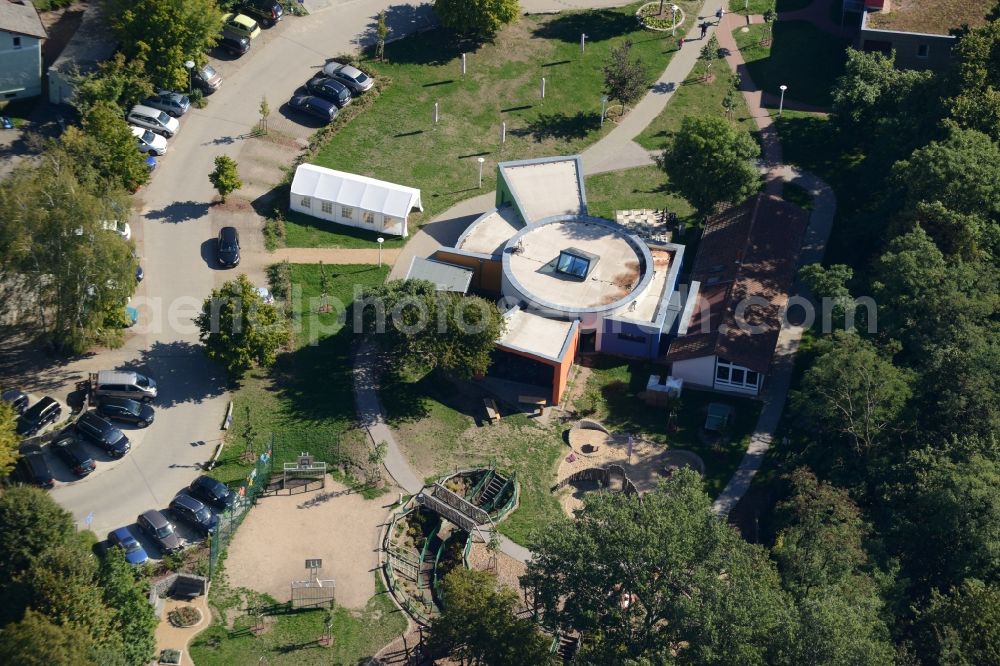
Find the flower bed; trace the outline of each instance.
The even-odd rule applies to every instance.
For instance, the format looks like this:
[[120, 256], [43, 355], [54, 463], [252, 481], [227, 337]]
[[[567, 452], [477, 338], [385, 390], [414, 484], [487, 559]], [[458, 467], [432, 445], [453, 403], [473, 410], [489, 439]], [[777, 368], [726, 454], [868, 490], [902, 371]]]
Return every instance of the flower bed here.
[[193, 626], [197, 624], [201, 621], [202, 617], [201, 611], [193, 606], [180, 606], [168, 612], [168, 619], [173, 626], [184, 628]]
[[672, 3], [662, 3], [664, 10], [662, 14], [660, 12], [661, 3], [658, 1], [648, 3], [640, 7], [636, 13], [637, 20], [646, 28], [651, 30], [664, 32], [673, 30], [675, 27], [679, 28], [684, 24], [685, 16], [683, 9], [678, 7], [675, 25], [675, 18], [670, 9]]

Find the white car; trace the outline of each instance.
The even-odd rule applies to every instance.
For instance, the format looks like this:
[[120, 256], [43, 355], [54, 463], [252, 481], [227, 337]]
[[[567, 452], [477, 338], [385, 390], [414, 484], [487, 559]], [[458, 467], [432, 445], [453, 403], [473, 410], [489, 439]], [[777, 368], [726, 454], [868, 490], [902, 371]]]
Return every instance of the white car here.
[[167, 152], [167, 139], [155, 133], [151, 130], [131, 125], [129, 126], [133, 134], [137, 139], [139, 152], [146, 154], [161, 156]]
[[264, 304], [274, 304], [274, 299], [272, 295], [267, 288], [261, 287], [257, 287], [256, 290], [258, 294], [261, 298]]

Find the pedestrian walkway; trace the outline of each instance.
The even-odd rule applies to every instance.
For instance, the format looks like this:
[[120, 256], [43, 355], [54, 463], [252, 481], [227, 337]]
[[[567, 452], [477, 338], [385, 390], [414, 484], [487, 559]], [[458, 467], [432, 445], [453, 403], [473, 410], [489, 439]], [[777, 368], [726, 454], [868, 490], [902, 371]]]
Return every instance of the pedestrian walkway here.
[[270, 263], [286, 261], [293, 264], [316, 264], [321, 261], [327, 264], [376, 264], [380, 262], [391, 264], [395, 262], [401, 251], [397, 248], [380, 250], [376, 249], [353, 248], [279, 248], [269, 255]]

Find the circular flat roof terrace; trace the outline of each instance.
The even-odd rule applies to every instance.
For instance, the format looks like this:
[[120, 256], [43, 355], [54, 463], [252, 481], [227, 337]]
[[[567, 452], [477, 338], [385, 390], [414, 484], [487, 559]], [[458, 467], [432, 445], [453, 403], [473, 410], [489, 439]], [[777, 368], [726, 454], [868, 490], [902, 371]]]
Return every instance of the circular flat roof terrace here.
[[651, 279], [652, 258], [646, 245], [622, 228], [607, 220], [588, 216], [569, 215], [550, 217], [522, 229], [507, 242], [503, 255], [503, 269], [506, 280], [520, 295], [538, 306], [571, 314], [616, 310], [632, 301]]

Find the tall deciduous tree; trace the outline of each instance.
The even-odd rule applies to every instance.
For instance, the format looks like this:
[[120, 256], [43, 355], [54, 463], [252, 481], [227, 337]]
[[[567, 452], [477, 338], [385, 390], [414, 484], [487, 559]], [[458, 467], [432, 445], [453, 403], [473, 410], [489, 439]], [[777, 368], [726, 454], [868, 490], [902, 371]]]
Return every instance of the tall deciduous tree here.
[[150, 180], [150, 172], [145, 162], [145, 157], [137, 148], [137, 140], [116, 103], [107, 101], [97, 101], [90, 106], [82, 117], [82, 130], [71, 127], [61, 137], [62, 145], [72, 158], [78, 161], [78, 166], [87, 165], [98, 178], [97, 188], [101, 191], [133, 191]]
[[242, 182], [238, 174], [237, 167], [237, 163], [231, 158], [225, 155], [221, 155], [215, 158], [214, 163], [215, 168], [209, 175], [209, 179], [213, 186], [219, 194], [223, 203], [225, 203], [229, 194], [242, 187]]
[[499, 587], [495, 575], [488, 572], [457, 567], [444, 577], [441, 592], [443, 611], [431, 623], [429, 646], [435, 656], [450, 656], [486, 666], [504, 666], [515, 663], [527, 666], [541, 666], [555, 663], [549, 652], [549, 642], [530, 619], [518, 619], [514, 613], [518, 600], [517, 594], [509, 588]]
[[687, 116], [660, 160], [661, 165], [682, 196], [703, 216], [709, 215], [718, 203], [737, 203], [754, 194], [759, 187], [760, 177], [755, 161], [760, 156], [760, 148], [747, 131], [714, 116]]
[[33, 610], [28, 610], [20, 621], [7, 625], [0, 630], [0, 663], [22, 666], [52, 666], [58, 664], [79, 664], [91, 662], [92, 657], [92, 641], [85, 631], [79, 627], [71, 624], [59, 624]]
[[849, 455], [855, 457], [852, 467], [867, 459], [877, 447], [885, 443], [885, 437], [900, 425], [898, 421], [911, 394], [908, 373], [894, 366], [891, 361], [883, 358], [876, 346], [852, 332], [836, 332], [831, 340], [823, 341], [818, 345], [819, 355], [803, 377], [800, 389], [793, 396], [793, 404], [798, 414], [819, 431], [839, 435], [847, 442]]
[[603, 69], [605, 90], [610, 99], [618, 101], [622, 104], [622, 113], [624, 114], [626, 104], [630, 103], [641, 97], [646, 87], [646, 72], [640, 58], [631, 59], [631, 49], [633, 45], [631, 40], [627, 39], [621, 44], [611, 49], [608, 60]]
[[245, 274], [240, 274], [235, 280], [227, 282], [219, 289], [213, 291], [211, 296], [205, 300], [202, 310], [195, 320], [209, 357], [220, 362], [235, 377], [241, 377], [248, 370], [256, 365], [267, 366], [273, 363], [279, 350], [288, 343], [289, 337], [287, 326], [274, 305], [265, 303]]
[[154, 654], [156, 645], [155, 630], [158, 624], [158, 618], [149, 603], [143, 587], [136, 578], [136, 569], [126, 561], [124, 551], [119, 548], [112, 548], [105, 555], [100, 564], [99, 579], [105, 605], [112, 609], [111, 626], [112, 630], [122, 637], [122, 654], [128, 666], [142, 666], [149, 663]]
[[952, 57], [955, 64], [954, 78], [958, 88], [955, 95], [946, 102], [952, 117], [965, 127], [975, 129], [991, 136], [993, 140], [1000, 141], [1000, 54], [1000, 20], [993, 20], [985, 25], [971, 30], [956, 42]]
[[32, 565], [37, 558], [51, 545], [67, 542], [74, 534], [74, 525], [72, 516], [55, 503], [43, 490], [25, 486], [16, 486], [6, 490], [0, 497], [0, 590]]
[[918, 632], [917, 647], [918, 653], [934, 663], [970, 665], [1000, 663], [1000, 585], [975, 580], [969, 580], [945, 594], [934, 591], [929, 603], [918, 614], [917, 628]]
[[20, 438], [16, 432], [17, 415], [9, 403], [0, 401], [0, 478], [5, 477], [13, 470], [19, 456], [18, 449]]
[[511, 23], [517, 19], [519, 10], [519, 0], [434, 0], [434, 10], [443, 25], [463, 35], [486, 37], [492, 36], [504, 25]]
[[487, 372], [495, 342], [505, 331], [505, 322], [495, 304], [478, 297], [467, 297], [452, 293], [437, 292], [433, 283], [417, 280], [396, 281], [362, 292], [355, 299], [354, 312], [356, 328], [364, 328], [387, 353], [387, 357], [398, 367], [436, 368], [468, 377]]
[[186, 60], [203, 61], [205, 52], [217, 42], [220, 32], [222, 15], [216, 0], [173, 0], [169, 3], [158, 0], [105, 0], [105, 11], [111, 26], [119, 38], [126, 56], [130, 58], [141, 55], [146, 58], [146, 69], [155, 86], [176, 90], [185, 90], [188, 85], [188, 73], [184, 66]]
[[144, 44], [137, 47], [135, 55], [127, 59], [123, 52], [118, 52], [110, 59], [100, 64], [97, 71], [82, 77], [74, 89], [74, 105], [84, 114], [96, 103], [101, 101], [114, 103], [124, 110], [129, 108], [154, 92], [154, 88], [146, 71], [148, 46]]
[[588, 494], [576, 520], [543, 531], [533, 539], [534, 556], [521, 583], [533, 590], [545, 624], [564, 631], [580, 630], [592, 641], [583, 654], [584, 663], [659, 663], [664, 655], [675, 655], [685, 663], [756, 664], [783, 662], [794, 628], [793, 610], [772, 563], [761, 548], [744, 542], [735, 530], [714, 516], [698, 474], [685, 469], [675, 474], [656, 491], [640, 497], [618, 493]]

